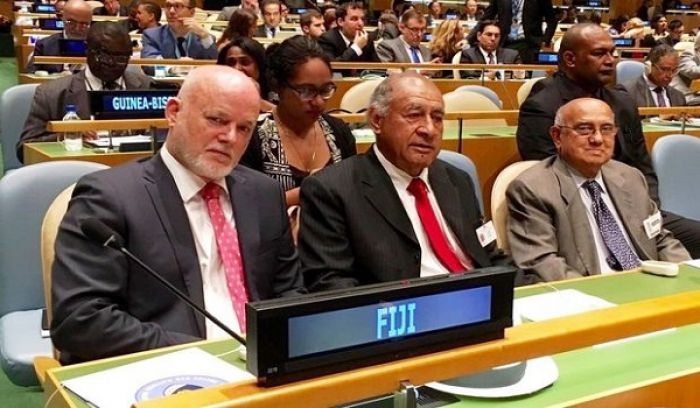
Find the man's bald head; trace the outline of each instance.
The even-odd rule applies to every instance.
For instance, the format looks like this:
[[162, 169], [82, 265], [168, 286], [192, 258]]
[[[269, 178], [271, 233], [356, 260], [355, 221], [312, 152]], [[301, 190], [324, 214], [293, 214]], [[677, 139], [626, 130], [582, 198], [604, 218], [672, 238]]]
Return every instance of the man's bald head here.
[[79, 39], [85, 39], [88, 30], [92, 21], [92, 8], [85, 0], [69, 0], [62, 9], [62, 17], [65, 24], [65, 30], [68, 38]]
[[615, 59], [613, 55], [615, 48], [612, 38], [605, 30], [598, 25], [589, 23], [573, 25], [565, 34], [560, 45], [559, 56], [559, 69], [580, 86], [591, 91], [611, 83], [614, 77]]
[[169, 131], [166, 141], [166, 148], [182, 165], [198, 176], [207, 181], [220, 179], [229, 174], [238, 163], [246, 148], [256, 124], [261, 102], [259, 93], [253, 81], [241, 72], [227, 66], [213, 65], [200, 67], [190, 72], [186, 78], [177, 97], [169, 100], [166, 107], [166, 115], [169, 125]]
[[580, 98], [571, 101], [559, 108], [556, 114], [554, 125], [550, 129], [550, 134], [559, 154], [560, 158], [585, 177], [594, 178], [602, 166], [612, 158], [616, 134], [615, 119], [614, 113], [608, 104], [600, 100], [592, 98]]

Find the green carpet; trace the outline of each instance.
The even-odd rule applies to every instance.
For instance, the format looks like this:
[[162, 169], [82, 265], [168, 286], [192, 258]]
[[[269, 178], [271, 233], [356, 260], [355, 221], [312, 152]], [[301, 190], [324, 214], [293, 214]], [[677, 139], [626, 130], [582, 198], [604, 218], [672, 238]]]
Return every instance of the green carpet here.
[[35, 407], [39, 408], [44, 406], [43, 393], [39, 387], [19, 387], [10, 382], [10, 381], [2, 370], [0, 370], [0, 407], [15, 408], [31, 408]]

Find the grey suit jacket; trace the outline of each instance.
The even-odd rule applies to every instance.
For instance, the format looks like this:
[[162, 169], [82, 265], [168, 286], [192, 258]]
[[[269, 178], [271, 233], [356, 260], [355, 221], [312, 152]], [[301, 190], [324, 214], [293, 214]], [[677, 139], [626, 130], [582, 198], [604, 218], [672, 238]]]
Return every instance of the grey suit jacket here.
[[[379, 59], [382, 62], [411, 63], [413, 62], [405, 47], [404, 41], [400, 38], [393, 39], [387, 39], [380, 41], [376, 47], [376, 52]], [[419, 46], [422, 59], [426, 63], [430, 62], [431, 58], [431, 51], [427, 46], [420, 44]]]
[[[195, 312], [118, 251], [107, 248], [85, 237], [79, 228], [84, 219], [95, 218], [101, 220], [123, 238], [125, 247], [204, 308], [202, 276], [188, 217], [174, 179], [159, 155], [85, 176], [77, 183], [65, 217], [58, 230], [52, 284], [53, 318], [51, 329], [53, 343], [62, 352], [61, 359], [65, 364], [152, 349], [202, 339], [206, 333], [204, 317]], [[260, 173], [238, 165], [226, 179], [235, 218], [249, 299], [253, 301], [303, 293], [301, 277], [298, 272], [298, 259], [291, 236], [284, 198], [279, 183]]]
[[[298, 244], [304, 277], [308, 290], [315, 291], [350, 287], [361, 285], [420, 277], [421, 249], [409, 218], [389, 177], [372, 149], [367, 153], [346, 159], [306, 178], [302, 184], [300, 196], [301, 218]], [[483, 222], [471, 179], [465, 173], [437, 159], [429, 169], [429, 181], [446, 221], [461, 246], [474, 260], [475, 265], [481, 267], [510, 263], [510, 259], [497, 250], [494, 243], [484, 248], [480, 245], [475, 231]]]
[[[656, 94], [652, 95], [652, 92], [647, 85], [647, 83], [643, 75], [633, 81], [629, 81], [622, 84], [624, 88], [633, 98], [639, 107], [656, 107]], [[669, 98], [671, 106], [686, 106], [685, 96], [679, 91], [668, 85], [665, 89]]]
[[700, 78], [700, 54], [694, 50], [687, 50], [682, 53], [680, 57], [679, 70], [678, 74], [672, 79], [671, 86], [683, 93], [688, 105], [700, 105], [700, 95], [690, 89], [691, 84], [693, 80]]
[[[460, 61], [461, 64], [486, 64], [487, 62], [478, 46], [462, 49]], [[498, 64], [521, 64], [521, 59], [519, 53], [515, 50], [507, 48], [500, 47], [496, 49], [496, 60]], [[477, 78], [482, 76], [482, 70], [466, 70], [464, 71], [460, 71], [460, 76], [467, 78]], [[509, 77], [512, 77], [512, 72], [509, 71], [505, 74]]]
[[[85, 83], [85, 71], [81, 71], [75, 74], [43, 83], [37, 87], [25, 125], [19, 140], [16, 145], [17, 157], [23, 162], [23, 143], [30, 142], [57, 141], [58, 134], [47, 131], [46, 126], [48, 121], [61, 120], [65, 113], [65, 107], [69, 104], [75, 105], [77, 114], [83, 119], [90, 119], [90, 111], [88, 93]], [[126, 89], [148, 89], [151, 85], [151, 79], [140, 72], [140, 70], [134, 71], [127, 69], [123, 74]]]
[[[552, 156], [525, 171], [510, 184], [506, 193], [510, 218], [508, 235], [512, 256], [517, 265], [526, 271], [535, 273], [547, 281], [552, 281], [590, 275], [599, 274], [600, 270], [592, 231], [589, 224], [585, 207], [575, 183], [565, 163], [556, 156]], [[689, 254], [680, 242], [665, 228], [654, 238], [648, 239], [642, 222], [659, 210], [649, 197], [645, 179], [637, 169], [616, 161], [610, 161], [602, 167], [602, 176], [608, 191], [637, 254], [643, 260], [661, 260], [675, 262], [691, 259]]]

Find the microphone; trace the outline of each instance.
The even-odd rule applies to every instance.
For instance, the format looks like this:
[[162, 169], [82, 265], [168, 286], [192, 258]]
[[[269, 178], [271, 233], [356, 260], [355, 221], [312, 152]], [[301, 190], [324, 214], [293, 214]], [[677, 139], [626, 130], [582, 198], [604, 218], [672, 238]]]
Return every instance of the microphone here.
[[90, 218], [80, 222], [80, 227], [83, 233], [89, 238], [103, 245], [120, 251], [168, 289], [171, 292], [196, 311], [207, 318], [245, 347], [247, 341], [241, 336], [227, 326], [206, 310], [195, 303], [186, 295], [125, 248], [123, 244], [123, 238], [112, 229], [101, 221], [94, 218]]

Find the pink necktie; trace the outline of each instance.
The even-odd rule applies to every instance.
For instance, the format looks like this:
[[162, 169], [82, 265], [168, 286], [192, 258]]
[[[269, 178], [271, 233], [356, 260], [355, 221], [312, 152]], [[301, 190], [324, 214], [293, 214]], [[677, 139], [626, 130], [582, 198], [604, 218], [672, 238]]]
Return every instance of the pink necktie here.
[[427, 187], [421, 178], [413, 178], [407, 189], [415, 198], [415, 203], [418, 214], [432, 248], [439, 261], [451, 272], [458, 272], [467, 271], [473, 269], [473, 264], [467, 255], [468, 262], [464, 266], [460, 261], [455, 253], [450, 246], [442, 229], [439, 224], [435, 213], [429, 200]]
[[241, 330], [245, 335], [246, 327], [245, 305], [248, 298], [246, 290], [243, 265], [241, 257], [237, 232], [230, 222], [226, 220], [219, 201], [219, 196], [221, 191], [221, 187], [214, 183], [210, 182], [199, 192], [206, 203], [215, 234], [219, 256], [221, 257], [227, 282], [228, 289], [239, 324]]

